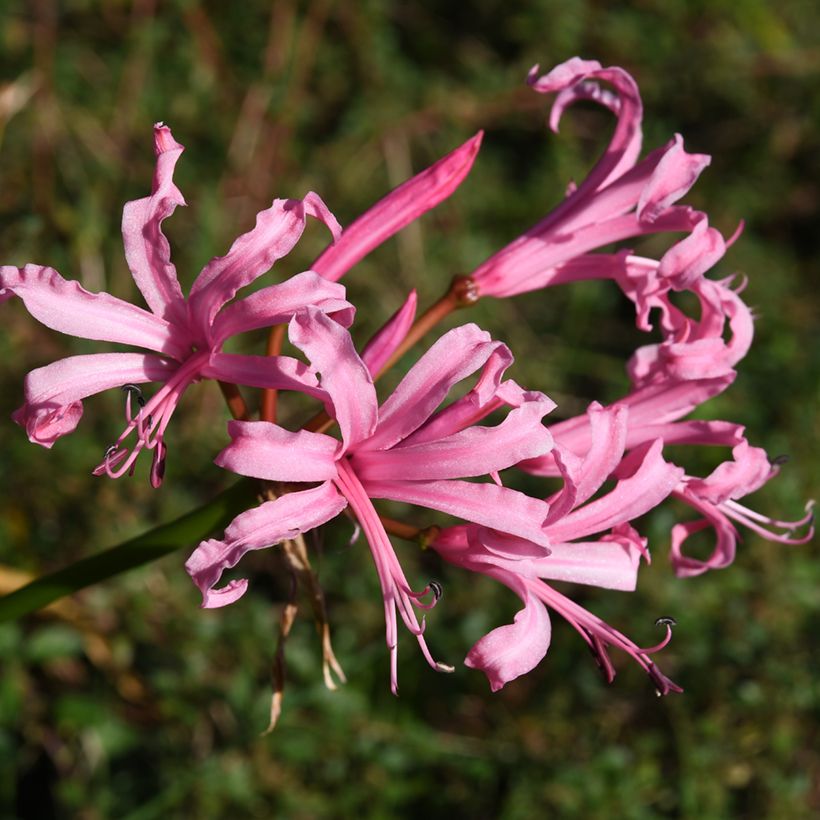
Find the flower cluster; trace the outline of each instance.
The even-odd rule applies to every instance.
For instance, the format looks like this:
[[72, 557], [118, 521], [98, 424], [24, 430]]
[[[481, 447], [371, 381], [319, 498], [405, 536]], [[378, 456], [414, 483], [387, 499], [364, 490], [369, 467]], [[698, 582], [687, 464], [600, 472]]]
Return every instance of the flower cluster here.
[[[84, 398], [106, 389], [125, 389], [125, 428], [93, 472], [113, 478], [132, 472], [140, 451], [152, 450], [151, 483], [161, 486], [167, 454], [166, 429], [183, 392], [196, 381], [217, 380], [237, 418], [228, 424], [229, 443], [215, 459], [218, 467], [259, 480], [268, 500], [238, 515], [220, 538], [205, 540], [195, 548], [185, 566], [208, 608], [230, 605], [247, 592], [247, 579], [220, 580], [248, 552], [291, 541], [348, 510], [366, 537], [382, 589], [392, 690], [397, 691], [398, 618], [415, 637], [427, 662], [438, 671], [453, 669], [435, 660], [426, 642], [424, 613], [437, 603], [442, 589], [435, 581], [418, 590], [407, 580], [389, 535], [419, 540], [448, 563], [502, 582], [525, 604], [512, 623], [497, 627], [471, 647], [464, 663], [485, 673], [494, 691], [534, 668], [548, 651], [551, 635], [550, 608], [568, 621], [587, 643], [608, 680], [615, 675], [608, 647], [624, 650], [646, 671], [660, 694], [680, 690], [652, 660], [669, 641], [673, 619], [659, 618], [667, 636], [655, 646], [641, 647], [551, 585], [551, 581], [634, 591], [641, 562], [651, 555], [634, 522], [672, 496], [690, 506], [701, 517], [673, 525], [670, 556], [678, 576], [691, 576], [729, 565], [735, 557], [739, 523], [771, 540], [799, 544], [812, 537], [811, 513], [796, 521], [775, 521], [739, 503], [775, 475], [779, 465], [747, 440], [743, 427], [727, 421], [686, 419], [695, 409], [730, 386], [753, 337], [753, 318], [734, 279], [706, 277], [730, 245], [701, 212], [679, 203], [710, 161], [708, 156], [687, 153], [679, 135], [642, 157], [642, 104], [636, 83], [626, 71], [575, 58], [540, 76], [536, 66], [527, 79], [535, 93], [556, 95], [549, 124], [555, 131], [564, 112], [579, 99], [601, 104], [617, 118], [612, 140], [584, 182], [570, 185], [561, 204], [451, 287], [439, 302], [417, 319], [415, 291], [360, 353], [348, 333], [356, 312], [338, 281], [370, 251], [456, 191], [476, 160], [481, 133], [384, 197], [343, 231], [318, 195], [275, 200], [228, 252], [207, 264], [184, 297], [161, 224], [184, 201], [172, 177], [183, 148], [161, 122], [154, 127], [156, 169], [150, 196], [125, 205], [122, 224], [126, 259], [149, 310], [103, 293], [90, 293], [46, 266], [0, 267], [0, 302], [17, 296], [37, 320], [63, 333], [147, 350], [72, 356], [37, 369], [26, 377], [24, 404], [13, 416], [32, 441], [48, 448], [78, 426]], [[446, 332], [419, 358], [389, 396], [379, 401], [374, 381], [447, 313], [485, 297], [499, 298], [587, 279], [610, 279], [634, 305], [638, 329], [659, 332], [660, 340], [638, 349], [626, 365], [632, 389], [607, 407], [593, 400], [584, 414], [549, 424], [552, 400], [505, 377], [514, 359], [508, 347], [471, 323]], [[325, 409], [298, 430], [281, 427], [271, 412], [251, 421], [238, 387], [307, 393]], [[310, 215], [328, 227], [333, 240], [308, 271], [237, 298], [238, 292], [264, 275], [297, 244]], [[224, 353], [225, 341], [249, 330], [283, 327], [308, 363], [276, 352], [258, 356]], [[728, 447], [728, 457], [706, 477], [690, 475], [675, 462], [675, 447]], [[419, 528], [389, 519], [378, 510], [382, 498], [445, 514], [448, 525]], [[609, 246], [650, 234], [678, 234], [658, 260]], [[689, 535], [712, 527], [714, 550], [704, 561], [684, 552]], [[516, 489], [516, 474], [560, 479], [560, 490], [529, 494]], [[696, 297], [699, 315], [685, 314], [674, 295], [686, 291]], [[450, 398], [457, 385], [473, 376], [472, 387]], [[158, 385], [147, 400], [139, 384]]]

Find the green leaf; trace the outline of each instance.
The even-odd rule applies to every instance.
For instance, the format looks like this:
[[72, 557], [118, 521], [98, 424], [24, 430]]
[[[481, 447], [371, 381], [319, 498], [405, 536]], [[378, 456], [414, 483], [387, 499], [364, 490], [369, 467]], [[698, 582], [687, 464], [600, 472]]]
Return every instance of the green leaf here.
[[78, 561], [64, 568], [39, 578], [0, 598], [0, 622], [14, 619], [44, 607], [65, 596], [126, 571], [149, 563], [184, 547], [191, 547], [218, 529], [223, 528], [246, 506], [253, 493], [254, 482], [245, 478], [206, 504], [171, 522], [167, 523], [124, 543]]

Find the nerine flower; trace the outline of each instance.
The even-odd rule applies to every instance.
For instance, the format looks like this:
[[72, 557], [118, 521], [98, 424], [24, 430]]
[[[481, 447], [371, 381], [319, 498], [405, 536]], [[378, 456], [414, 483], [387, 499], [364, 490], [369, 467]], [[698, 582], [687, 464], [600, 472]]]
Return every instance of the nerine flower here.
[[[519, 595], [525, 605], [511, 624], [498, 627], [480, 639], [467, 654], [465, 665], [484, 671], [494, 692], [536, 666], [544, 657], [552, 640], [549, 607], [566, 619], [583, 636], [610, 683], [616, 673], [606, 648], [611, 645], [628, 653], [647, 671], [660, 694], [682, 690], [662, 674], [650, 656], [667, 644], [669, 637], [656, 646], [644, 649], [546, 583], [545, 579], [630, 591], [635, 589], [640, 556], [648, 558], [647, 543], [629, 523], [664, 500], [679, 482], [684, 471], [663, 459], [660, 438], [636, 450], [625, 459], [629, 410], [625, 407], [604, 408], [594, 403], [586, 413], [591, 433], [589, 448], [579, 456], [557, 443], [552, 453], [564, 482], [562, 490], [547, 500], [551, 510], [542, 530], [549, 540], [549, 553], [522, 537], [500, 533], [485, 526], [458, 526], [444, 529], [431, 545], [443, 558], [457, 566], [495, 578]], [[619, 480], [614, 489], [590, 501], [613, 473]], [[589, 537], [603, 532], [596, 540]]]
[[[290, 341], [304, 352], [318, 373], [328, 410], [339, 426], [342, 440], [307, 430], [291, 432], [268, 422], [230, 422], [231, 444], [217, 457], [217, 464], [240, 474], [275, 482], [322, 482], [316, 487], [284, 495], [238, 516], [228, 528], [223, 539], [202, 542], [185, 565], [203, 595], [203, 607], [217, 607], [236, 601], [247, 589], [247, 580], [233, 580], [215, 590], [223, 571], [236, 565], [246, 551], [268, 547], [324, 523], [349, 505], [368, 540], [382, 589], [391, 662], [391, 688], [396, 692], [397, 608], [407, 628], [416, 635], [427, 661], [438, 669], [427, 648], [414, 609], [429, 590], [414, 592], [408, 583], [371, 499], [383, 498], [423, 506], [527, 539], [547, 554], [548, 539], [540, 528], [549, 513], [548, 504], [492, 482], [483, 483], [465, 480], [499, 472], [522, 459], [548, 452], [553, 442], [540, 421], [555, 406], [544, 394], [525, 391], [501, 376], [513, 360], [509, 350], [473, 324], [457, 328], [443, 335], [406, 375], [389, 398], [379, 407], [369, 367], [402, 335], [387, 331], [366, 353], [367, 362], [358, 356], [347, 331], [314, 308], [308, 308], [291, 319]], [[453, 386], [479, 369], [481, 374], [476, 385], [466, 396], [437, 411]], [[511, 407], [504, 421], [493, 427], [475, 424], [497, 408]], [[406, 324], [406, 311], [400, 311], [391, 323]]]
[[[604, 68], [598, 62], [573, 58], [539, 78], [537, 65], [531, 71], [527, 82], [537, 93], [558, 93], [550, 117], [550, 127], [556, 132], [564, 111], [578, 100], [592, 100], [614, 112], [618, 122], [609, 146], [582, 184], [569, 186], [565, 200], [529, 230], [479, 265], [470, 277], [479, 295], [508, 296], [582, 278], [606, 278], [611, 274], [606, 262], [590, 251], [627, 239], [660, 232], [696, 232], [716, 248], [723, 244], [719, 233], [708, 226], [706, 215], [690, 208], [673, 204], [686, 194], [710, 160], [709, 156], [685, 152], [680, 134], [638, 162], [642, 143], [642, 104], [636, 82], [625, 70], [616, 67]], [[600, 86], [599, 80], [611, 84], [613, 91]]]
[[[126, 259], [136, 284], [151, 310], [146, 310], [105, 293], [91, 293], [48, 267], [30, 264], [23, 267], [0, 266], [0, 301], [17, 295], [32, 315], [48, 327], [74, 336], [142, 347], [151, 353], [119, 352], [72, 356], [28, 373], [25, 384], [25, 403], [14, 413], [14, 420], [25, 428], [31, 441], [50, 448], [58, 438], [74, 430], [82, 414], [82, 399], [118, 385], [126, 389], [126, 427], [95, 472], [117, 477], [130, 470], [141, 449], [154, 449], [152, 484], [161, 483], [165, 452], [164, 433], [181, 395], [190, 384], [204, 377], [256, 387], [313, 390], [318, 382], [308, 367], [293, 358], [248, 356], [221, 352], [225, 340], [238, 333], [283, 322], [308, 303], [316, 306], [349, 325], [354, 309], [345, 299], [344, 288], [308, 271], [228, 305], [241, 288], [251, 283], [292, 250], [301, 235], [309, 215], [321, 220], [337, 237], [341, 228], [316, 193], [310, 193], [303, 199], [278, 199], [257, 217], [255, 229], [237, 238], [226, 255], [212, 259], [198, 275], [187, 298], [183, 296], [161, 224], [184, 200], [173, 180], [173, 170], [184, 148], [161, 122], [154, 127], [154, 146], [157, 159], [151, 196], [125, 204], [122, 225]], [[161, 388], [145, 402], [137, 385], [146, 382], [161, 382]], [[130, 452], [123, 448], [126, 440], [134, 431], [137, 439]]]

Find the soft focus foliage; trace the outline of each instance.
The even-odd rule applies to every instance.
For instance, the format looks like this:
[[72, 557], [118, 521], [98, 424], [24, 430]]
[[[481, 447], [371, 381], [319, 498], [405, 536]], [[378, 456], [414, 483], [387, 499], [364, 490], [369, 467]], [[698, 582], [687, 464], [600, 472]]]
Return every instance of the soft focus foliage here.
[[[300, 3], [76, 2], [61, 7], [45, 0], [0, 12], [0, 259], [7, 264], [44, 261], [91, 289], [134, 298], [118, 235], [121, 204], [142, 195], [154, 161], [146, 141], [152, 122], [165, 119], [188, 148], [177, 178], [191, 205], [167, 223], [183, 288], [277, 197], [318, 190], [344, 225], [388, 189], [486, 127], [479, 161], [457, 195], [361, 263], [344, 281], [360, 312], [354, 333], [361, 345], [414, 285], [426, 305], [456, 272], [470, 270], [560, 200], [568, 177], [581, 178], [609, 134], [611, 120], [590, 106], [572, 113], [555, 137], [545, 127], [546, 102], [523, 87], [526, 70], [579, 54], [630, 69], [642, 86], [649, 146], [680, 130], [690, 148], [715, 158], [687, 199], [728, 236], [742, 217], [748, 229], [717, 270], [751, 275], [744, 297], [759, 313], [756, 343], [732, 389], [707, 406], [711, 417], [736, 419], [770, 454], [791, 453], [792, 460], [756, 503], [762, 511], [796, 516], [819, 468], [808, 443], [818, 440], [817, 222], [820, 199], [820, 55], [811, 33], [820, 26], [820, 12], [804, 2], [665, 3], [429, 2]], [[322, 686], [318, 640], [308, 617], [298, 620], [288, 648], [289, 677], [285, 710], [274, 735], [258, 737], [267, 722], [274, 630], [289, 583], [272, 549], [248, 561], [258, 577], [240, 608], [205, 613], [182, 566], [186, 551], [17, 623], [0, 625], [0, 808], [23, 817], [383, 817], [423, 810], [427, 816], [525, 817], [802, 816], [820, 810], [820, 669], [814, 648], [820, 615], [820, 568], [814, 547], [788, 548], [747, 536], [730, 571], [676, 581], [665, 559], [667, 533], [680, 510], [666, 509], [645, 527], [657, 557], [631, 596], [579, 589], [577, 599], [646, 645], [657, 641], [654, 616], [673, 614], [680, 624], [663, 663], [686, 694], [658, 701], [638, 670], [623, 664], [617, 683], [608, 687], [579, 653], [575, 634], [556, 622], [549, 662], [490, 696], [483, 676], [460, 667], [454, 676], [436, 675], [410, 651], [400, 656], [401, 699], [386, 688], [382, 612], [370, 557], [342, 520], [327, 535], [316, 564], [328, 598], [336, 651], [351, 682], [332, 694]], [[228, 474], [200, 469], [225, 442], [223, 401], [213, 387], [192, 389], [180, 409], [165, 488], [152, 492], [141, 465], [134, 480], [105, 483], [89, 474], [121, 427], [121, 395], [103, 395], [88, 403], [83, 426], [49, 452], [33, 447], [9, 420], [0, 424], [0, 487], [19, 489], [0, 498], [0, 582], [2, 590], [126, 538], [185, 511], [229, 482]], [[624, 361], [640, 342], [631, 307], [612, 284], [597, 281], [482, 305], [468, 316], [516, 350], [515, 380], [549, 393], [563, 416], [582, 412], [589, 398], [614, 399], [625, 391]], [[436, 657], [458, 664], [475, 640], [519, 609], [515, 595], [485, 579], [459, 585], [432, 556], [396, 543], [408, 575], [441, 580], [446, 594], [430, 621]], [[23, 373], [62, 356], [100, 350], [100, 345], [67, 340], [30, 321], [21, 305], [6, 305], [0, 337], [0, 410], [5, 419], [20, 402]], [[311, 225], [282, 272], [300, 272], [324, 245], [326, 233]]]

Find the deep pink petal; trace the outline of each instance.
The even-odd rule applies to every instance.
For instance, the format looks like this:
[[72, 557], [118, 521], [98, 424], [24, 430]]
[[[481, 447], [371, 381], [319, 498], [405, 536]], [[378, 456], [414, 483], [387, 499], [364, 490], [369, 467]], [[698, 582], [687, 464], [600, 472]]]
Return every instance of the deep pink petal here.
[[551, 541], [540, 526], [548, 514], [549, 508], [545, 502], [527, 496], [514, 490], [492, 484], [453, 480], [411, 481], [384, 481], [363, 482], [369, 496], [376, 498], [385, 498], [417, 505], [447, 513], [456, 517], [524, 538], [545, 547], [549, 547]]
[[247, 587], [247, 580], [233, 580], [221, 589], [213, 589], [224, 571], [235, 566], [245, 553], [277, 544], [323, 524], [338, 515], [347, 503], [330, 482], [326, 482], [318, 487], [285, 495], [242, 513], [229, 525], [223, 540], [207, 540], [199, 544], [185, 564], [186, 569], [203, 596], [202, 608], [217, 608], [233, 602], [243, 595]]
[[274, 424], [262, 421], [253, 422], [230, 421], [227, 429], [232, 441], [215, 459], [216, 464], [241, 475], [274, 481], [303, 482], [323, 481], [334, 478], [337, 472], [335, 461], [339, 442], [330, 436], [306, 431], [290, 432]]
[[288, 254], [302, 235], [308, 215], [314, 215], [334, 230], [339, 227], [316, 194], [310, 193], [303, 199], [276, 199], [270, 208], [259, 213], [253, 230], [238, 237], [225, 256], [213, 258], [203, 269], [192, 286], [189, 304], [190, 316], [201, 332], [206, 333], [219, 309], [241, 289], [272, 268], [275, 262]]
[[661, 259], [658, 269], [658, 274], [667, 279], [674, 288], [680, 290], [687, 289], [704, 273], [716, 264], [726, 252], [726, 244], [720, 232], [708, 226], [708, 221], [705, 217], [696, 225], [690, 234], [670, 248]]
[[407, 437], [423, 424], [444, 399], [452, 386], [483, 366], [495, 350], [506, 348], [502, 343], [491, 340], [490, 335], [472, 323], [454, 329], [443, 335], [419, 360], [409, 371], [379, 410], [379, 421], [377, 430], [366, 444], [367, 449], [387, 449]]
[[[578, 190], [581, 196], [598, 189], [611, 182], [633, 166], [640, 153], [642, 138], [641, 130], [642, 104], [637, 84], [627, 72], [617, 67], [602, 68], [599, 62], [585, 60], [575, 57], [561, 64], [542, 77], [537, 77], [538, 65], [531, 69], [528, 80], [529, 85], [537, 92], [545, 94], [561, 92], [554, 105], [550, 120], [550, 127], [557, 132], [559, 119], [567, 107], [577, 100], [591, 100], [598, 102], [616, 113], [618, 120], [615, 131], [606, 152]], [[617, 97], [599, 86], [590, 80], [600, 80], [610, 83], [617, 93]]]
[[292, 319], [289, 328], [289, 340], [307, 355], [313, 368], [321, 374], [321, 387], [328, 395], [332, 403], [333, 415], [339, 425], [344, 445], [348, 449], [369, 436], [376, 427], [378, 410], [375, 388], [369, 372], [355, 350], [350, 334], [338, 324], [314, 308], [307, 308]]
[[30, 372], [25, 379], [25, 403], [13, 415], [14, 420], [25, 428], [30, 440], [50, 449], [58, 438], [74, 430], [82, 414], [82, 399], [99, 392], [131, 383], [141, 383], [166, 380], [178, 365], [149, 354], [123, 353], [81, 355], [67, 358]]
[[411, 327], [415, 318], [417, 303], [417, 293], [414, 288], [409, 294], [405, 302], [370, 340], [362, 351], [361, 357], [374, 379], [378, 376], [382, 368], [404, 339]]
[[177, 206], [186, 204], [179, 190], [173, 182], [174, 167], [185, 148], [174, 140], [171, 130], [160, 122], [154, 126], [154, 149], [157, 157], [151, 196], [126, 203], [123, 211], [122, 230], [126, 259], [135, 281], [152, 311], [159, 317], [172, 321], [180, 321], [184, 316], [182, 306], [183, 298], [174, 265], [170, 262], [170, 246], [161, 229], [162, 222], [173, 213]]
[[308, 305], [313, 305], [323, 312], [331, 314], [336, 321], [347, 328], [353, 321], [355, 309], [345, 298], [345, 290], [343, 286], [329, 281], [309, 271], [296, 275], [281, 283], [270, 286], [256, 292], [223, 308], [215, 318], [210, 335], [212, 347], [218, 347], [228, 338], [239, 333], [288, 322], [297, 311]]
[[184, 333], [163, 319], [129, 303], [105, 293], [89, 293], [75, 281], [66, 280], [52, 268], [35, 265], [27, 265], [23, 268], [0, 266], [0, 288], [12, 292], [23, 300], [29, 313], [46, 326], [66, 334], [82, 338], [134, 345], [156, 351], [180, 359], [186, 355], [190, 344]]
[[334, 244], [327, 248], [313, 264], [311, 268], [321, 275], [334, 281], [339, 279], [367, 254], [394, 234], [451, 195], [458, 187], [469, 172], [481, 144], [482, 132], [478, 134], [422, 172], [399, 186], [354, 221]]
[[757, 447], [751, 447], [745, 439], [732, 448], [732, 460], [723, 462], [708, 476], [702, 479], [688, 479], [686, 485], [689, 492], [713, 504], [719, 504], [730, 499], [738, 499], [755, 491], [765, 484], [775, 473], [765, 451]]

